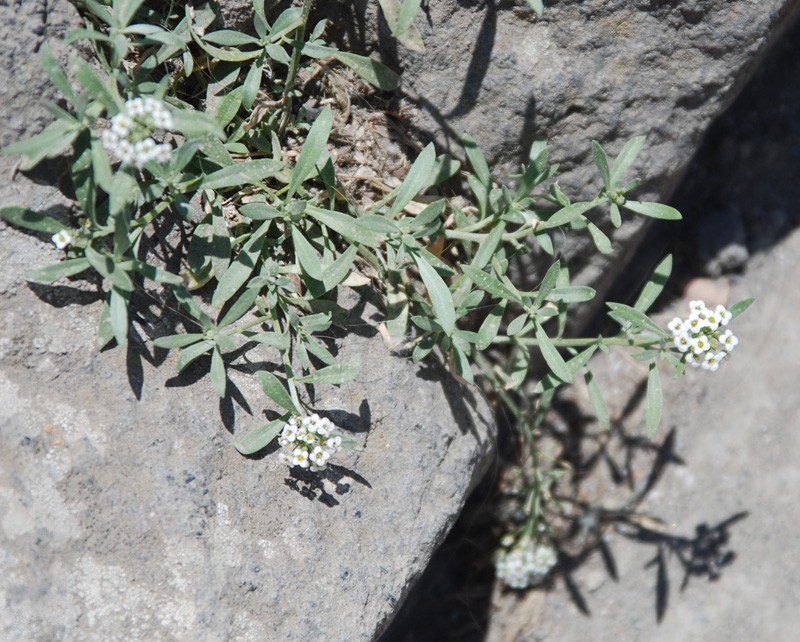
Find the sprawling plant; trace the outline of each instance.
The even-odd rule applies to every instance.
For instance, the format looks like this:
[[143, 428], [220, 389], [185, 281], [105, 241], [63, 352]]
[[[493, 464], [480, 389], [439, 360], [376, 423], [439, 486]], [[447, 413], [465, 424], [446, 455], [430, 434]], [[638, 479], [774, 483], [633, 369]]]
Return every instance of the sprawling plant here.
[[[334, 121], [332, 108], [307, 104], [300, 81], [342, 64], [383, 91], [397, 88], [397, 74], [374, 60], [334, 48], [324, 40], [326, 21], [309, 26], [311, 0], [272, 15], [263, 0], [253, 0], [255, 35], [210, 28], [215, 17], [211, 2], [146, 3], [142, 0], [78, 1], [86, 24], [66, 40], [88, 39], [96, 55], [91, 63], [75, 56], [70, 63], [74, 86], [45, 43], [40, 50], [44, 67], [66, 103], [46, 105], [57, 119], [40, 134], [1, 151], [23, 156], [23, 172], [47, 158], [68, 154], [80, 218], [65, 223], [17, 205], [0, 209], [0, 216], [13, 225], [48, 234], [65, 256], [57, 263], [28, 273], [28, 278], [42, 282], [97, 273], [107, 296], [98, 331], [98, 348], [127, 342], [130, 308], [147, 280], [164, 287], [192, 319], [194, 331], [155, 338], [155, 346], [178, 350], [177, 371], [210, 354], [210, 381], [219, 397], [226, 397], [228, 353], [260, 344], [276, 352], [279, 366], [254, 373], [267, 397], [283, 411], [279, 418], [255, 429], [234, 445], [244, 454], [253, 454], [277, 439], [286, 465], [321, 470], [342, 446], [357, 446], [329, 421], [304, 408], [297, 391], [304, 384], [341, 384], [356, 377], [358, 364], [338, 362], [322, 337], [345, 313], [333, 296], [338, 287], [376, 287], [385, 305], [385, 334], [390, 345], [407, 347], [414, 361], [442, 359], [466, 386], [480, 380], [513, 416], [536, 468], [538, 454], [536, 432], [557, 388], [583, 376], [599, 422], [609, 426], [609, 415], [588, 363], [595, 351], [617, 345], [641, 348], [635, 357], [649, 363], [647, 433], [654, 434], [662, 411], [658, 361], [668, 360], [680, 376], [687, 363], [714, 371], [738, 342], [724, 326], [750, 303], [712, 310], [695, 301], [689, 317], [662, 329], [646, 315], [668, 278], [673, 260], [663, 259], [633, 305], [607, 303], [620, 331], [615, 336], [565, 337], [569, 311], [596, 296], [591, 287], [572, 285], [566, 260], [554, 253], [553, 233], [589, 233], [599, 252], [610, 253], [613, 245], [599, 223], [604, 209], [615, 227], [622, 224], [622, 210], [660, 219], [681, 218], [670, 206], [629, 199], [639, 180], [624, 181], [646, 139], [630, 139], [612, 164], [598, 142], [591, 145], [603, 186], [594, 200], [574, 203], [559, 189], [545, 140], [534, 141], [519, 175], [495, 182], [482, 152], [468, 134], [462, 138], [469, 169], [429, 145], [420, 152], [403, 182], [367, 209], [342, 198], [330, 138]], [[538, 474], [522, 501], [523, 520], [504, 538], [498, 569], [509, 585], [521, 588], [542, 580], [556, 560], [546, 516], [546, 485]], [[183, 269], [170, 272], [144, 239], [155, 224], [171, 224], [188, 231], [189, 243], [177, 245]], [[553, 257], [536, 290], [522, 290], [508, 277], [510, 262], [530, 251]], [[398, 37], [410, 35], [420, 2], [380, 0]], [[533, 350], [539, 351], [548, 370], [537, 385], [538, 405], [517, 391], [527, 378]], [[435, 186], [453, 177], [465, 180], [470, 200], [429, 196]], [[201, 288], [211, 295], [204, 300], [193, 294]]]

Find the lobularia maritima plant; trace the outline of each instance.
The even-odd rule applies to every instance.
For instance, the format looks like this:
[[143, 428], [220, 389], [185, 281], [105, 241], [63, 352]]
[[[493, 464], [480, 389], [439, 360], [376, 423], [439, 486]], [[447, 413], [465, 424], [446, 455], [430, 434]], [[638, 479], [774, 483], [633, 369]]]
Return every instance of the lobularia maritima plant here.
[[[329, 141], [334, 119], [330, 106], [309, 114], [298, 77], [328, 72], [333, 64], [344, 65], [383, 91], [397, 88], [399, 77], [379, 62], [332, 47], [323, 40], [326, 20], [309, 26], [311, 0], [273, 15], [265, 0], [253, 0], [255, 36], [210, 28], [216, 16], [211, 2], [145, 4], [142, 0], [76, 1], [86, 25], [67, 37], [67, 42], [86, 38], [93, 46], [95, 60], [70, 59], [74, 87], [45, 42], [40, 50], [43, 65], [67, 106], [45, 104], [57, 119], [35, 138], [8, 146], [2, 153], [21, 155], [23, 172], [47, 158], [68, 154], [80, 217], [72, 226], [20, 206], [2, 207], [0, 214], [10, 224], [48, 234], [65, 259], [27, 274], [32, 280], [49, 281], [96, 272], [107, 298], [98, 328], [98, 348], [127, 342], [130, 304], [142, 290], [141, 279], [163, 285], [190, 316], [197, 331], [155, 338], [154, 346], [178, 350], [178, 372], [210, 352], [210, 383], [221, 398], [227, 393], [226, 353], [259, 343], [278, 352], [280, 366], [254, 375], [282, 415], [250, 432], [234, 446], [247, 456], [277, 440], [283, 449], [278, 455], [285, 464], [321, 471], [341, 446], [358, 447], [355, 441], [335, 433], [335, 426], [304, 408], [296, 390], [305, 384], [341, 384], [356, 377], [358, 365], [338, 362], [321, 338], [344, 313], [332, 296], [338, 287], [382, 284], [387, 333], [393, 343], [409, 340], [413, 361], [441, 357], [467, 386], [479, 376], [513, 416], [538, 471], [537, 429], [558, 387], [583, 376], [598, 420], [607, 427], [610, 417], [588, 363], [594, 351], [616, 345], [640, 347], [637, 358], [649, 363], [646, 432], [654, 434], [661, 414], [661, 387], [656, 363], [668, 359], [679, 377], [688, 362], [714, 371], [738, 342], [729, 331], [719, 331], [751, 302], [711, 311], [694, 301], [688, 320], [675, 319], [665, 331], [646, 315], [671, 272], [671, 256], [662, 260], [633, 306], [607, 303], [620, 331], [613, 337], [565, 338], [570, 307], [595, 297], [592, 288], [571, 284], [566, 260], [554, 255], [553, 232], [588, 232], [601, 253], [611, 253], [611, 242], [597, 224], [596, 213], [607, 207], [612, 226], [621, 226], [621, 209], [670, 221], [681, 217], [672, 207], [627, 198], [639, 180], [622, 182], [645, 141], [640, 135], [626, 143], [612, 164], [596, 141], [591, 148], [604, 186], [591, 202], [572, 202], [552, 179], [559, 167], [549, 164], [547, 142], [536, 140], [513, 186], [493, 181], [484, 156], [468, 134], [462, 140], [470, 171], [429, 145], [420, 152], [401, 185], [365, 211], [341, 198]], [[557, 559], [545, 513], [547, 480], [538, 475], [522, 501], [522, 524], [504, 538], [498, 560], [498, 575], [511, 586], [520, 589], [543, 580]], [[164, 268], [142, 237], [156, 221], [189, 229], [180, 275]], [[508, 277], [509, 262], [533, 250], [554, 257], [537, 290], [521, 291]], [[416, 38], [413, 23], [420, 1], [379, 0], [397, 35]], [[461, 171], [474, 204], [461, 208], [455, 199], [440, 198], [424, 204], [416, 198]], [[527, 377], [532, 349], [539, 350], [550, 371], [537, 383], [538, 407], [516, 392]], [[201, 305], [192, 292], [207, 284], [213, 291], [209, 305]], [[289, 142], [305, 139], [293, 164]], [[504, 360], [487, 357], [489, 347], [503, 347]]]

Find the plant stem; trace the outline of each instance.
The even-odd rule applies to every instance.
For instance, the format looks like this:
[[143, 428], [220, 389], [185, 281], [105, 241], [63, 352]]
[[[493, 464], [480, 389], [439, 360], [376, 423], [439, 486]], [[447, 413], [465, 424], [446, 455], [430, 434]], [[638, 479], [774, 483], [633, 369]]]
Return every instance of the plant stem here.
[[294, 35], [298, 45], [294, 49], [283, 93], [283, 112], [279, 126], [279, 134], [284, 131], [290, 117], [292, 106], [292, 99], [290, 93], [293, 88], [299, 68], [302, 46], [311, 6], [313, 0], [303, 0], [303, 6], [301, 16], [301, 23]]
[[[551, 338], [550, 341], [555, 347], [584, 347], [594, 345], [612, 345], [642, 347], [651, 346], [659, 341], [652, 339], [632, 339], [621, 337], [596, 337], [594, 338], [577, 338], [565, 339]], [[521, 338], [499, 335], [494, 339], [494, 343], [501, 344], [517, 344], [527, 346], [540, 346], [539, 339], [525, 337]]]

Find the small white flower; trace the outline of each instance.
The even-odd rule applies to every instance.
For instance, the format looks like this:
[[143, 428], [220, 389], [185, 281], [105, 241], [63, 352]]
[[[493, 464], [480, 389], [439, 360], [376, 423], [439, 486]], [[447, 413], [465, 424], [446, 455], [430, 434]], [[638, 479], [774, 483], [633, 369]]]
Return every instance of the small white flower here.
[[285, 438], [290, 442], [294, 442], [297, 437], [297, 425], [290, 423], [285, 423], [281, 433], [281, 437]]
[[284, 452], [280, 452], [278, 456], [280, 462], [285, 465], [290, 466], [294, 465], [293, 464], [293, 458]]
[[708, 351], [711, 347], [708, 339], [705, 335], [701, 335], [692, 339], [691, 342], [692, 348], [695, 354], [699, 355]]
[[694, 316], [694, 311], [690, 317], [684, 323], [684, 327], [685, 331], [695, 333], [700, 331], [704, 326], [704, 320], [698, 316]]
[[292, 464], [294, 466], [299, 466], [302, 468], [307, 468], [309, 464], [308, 452], [302, 447], [298, 447], [293, 451]]
[[720, 353], [710, 353], [706, 353], [704, 361], [701, 363], [701, 367], [708, 370], [712, 371], [716, 371], [719, 367], [721, 361], [718, 357]]
[[682, 352], [687, 352], [692, 345], [692, 342], [687, 332], [681, 332], [675, 336], [673, 340], [677, 348]]
[[737, 344], [738, 346], [738, 339], [730, 330], [726, 330], [720, 337], [720, 342], [723, 348], [728, 352], [732, 351]]
[[721, 317], [715, 312], [708, 310], [705, 320], [706, 326], [713, 331], [717, 330], [720, 325], [721, 321]]
[[317, 445], [313, 450], [310, 455], [310, 459], [313, 464], [321, 468], [325, 466], [327, 462], [330, 457], [330, 452]]
[[145, 103], [143, 99], [139, 97], [125, 101], [125, 109], [128, 114], [132, 117], [137, 117], [145, 115]]
[[104, 129], [100, 135], [102, 145], [106, 150], [110, 151], [114, 151], [120, 141], [120, 137], [116, 133], [110, 129]]
[[70, 233], [67, 229], [63, 229], [52, 236], [51, 239], [58, 249], [62, 250], [69, 246], [73, 239]]
[[325, 445], [331, 452], [336, 453], [340, 451], [341, 449], [342, 438], [337, 435], [328, 438]]
[[676, 316], [668, 325], [668, 329], [672, 332], [674, 336], [676, 336], [684, 331], [684, 324], [683, 320]]
[[707, 307], [706, 306], [705, 302], [702, 300], [694, 300], [690, 301], [689, 306], [692, 311], [697, 310], [702, 310]]
[[329, 419], [323, 417], [317, 424], [315, 428], [315, 432], [320, 436], [324, 437], [328, 437], [330, 434], [330, 429], [332, 425]]
[[134, 146], [126, 139], [121, 139], [114, 152], [123, 162], [131, 164], [135, 158]]
[[173, 119], [171, 113], [165, 109], [161, 108], [151, 113], [151, 117], [155, 126], [161, 129], [168, 130], [172, 129], [173, 125]]
[[143, 98], [143, 107], [144, 113], [151, 114], [151, 115], [159, 111], [163, 110], [163, 104], [158, 100], [150, 96]]
[[723, 326], [727, 326], [733, 315], [728, 311], [726, 307], [722, 305], [718, 305], [716, 308], [716, 313], [720, 319], [720, 324]]
[[152, 159], [156, 148], [156, 143], [152, 138], [148, 137], [134, 144], [134, 152], [138, 163], [144, 165]]
[[122, 113], [119, 113], [111, 118], [111, 129], [119, 138], [124, 139], [129, 135], [133, 122], [131, 118], [126, 114]]
[[701, 357], [693, 352], [686, 352], [685, 362], [696, 368], [700, 366]]
[[512, 534], [508, 533], [502, 537], [500, 541], [500, 545], [505, 548], [509, 548], [515, 543], [515, 538]]
[[172, 149], [170, 145], [166, 143], [162, 143], [157, 145], [153, 153], [153, 157], [159, 164], [163, 164], [168, 163], [171, 159], [171, 155]]

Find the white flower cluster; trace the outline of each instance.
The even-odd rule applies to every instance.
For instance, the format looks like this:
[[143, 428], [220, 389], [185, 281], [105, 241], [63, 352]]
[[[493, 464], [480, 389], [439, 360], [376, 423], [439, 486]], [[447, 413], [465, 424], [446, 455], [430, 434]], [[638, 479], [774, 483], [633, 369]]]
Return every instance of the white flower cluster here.
[[71, 244], [73, 239], [68, 229], [63, 229], [51, 237], [52, 242], [54, 243], [59, 250], [63, 250]]
[[284, 451], [279, 454], [280, 461], [289, 466], [298, 466], [302, 468], [308, 468], [312, 471], [319, 471], [325, 468], [331, 455], [340, 451], [342, 440], [340, 436], [331, 433], [337, 427], [327, 418], [321, 418], [315, 413], [310, 416], [304, 418], [298, 423], [298, 419], [293, 417], [285, 424], [278, 439], [278, 443], [287, 450], [291, 450], [291, 455]]
[[[558, 561], [558, 557], [554, 548], [548, 544], [538, 543], [529, 537], [523, 537], [516, 544], [505, 550], [500, 550], [496, 563], [497, 577], [510, 587], [517, 589], [524, 589], [541, 583]], [[507, 538], [513, 541], [513, 536], [505, 536], [503, 544]]]
[[685, 321], [676, 316], [668, 325], [673, 335], [673, 341], [678, 350], [684, 353], [684, 361], [694, 366], [714, 371], [728, 358], [729, 354], [739, 342], [730, 330], [722, 330], [729, 322], [732, 316], [725, 306], [719, 305], [713, 310], [709, 309], [702, 300], [690, 301], [690, 315]]
[[156, 129], [169, 130], [173, 127], [172, 116], [161, 101], [150, 97], [138, 97], [125, 101], [124, 110], [111, 118], [111, 127], [102, 131], [101, 140], [103, 147], [125, 163], [140, 167], [152, 160], [162, 164], [170, 160], [172, 148], [168, 143], [156, 143], [151, 136]]

